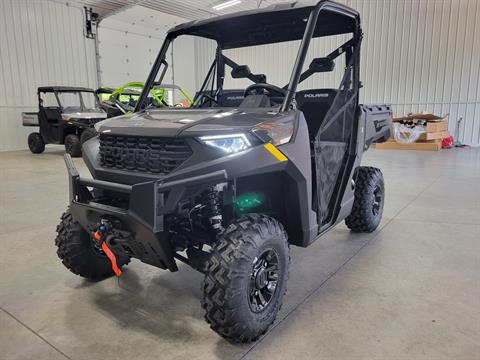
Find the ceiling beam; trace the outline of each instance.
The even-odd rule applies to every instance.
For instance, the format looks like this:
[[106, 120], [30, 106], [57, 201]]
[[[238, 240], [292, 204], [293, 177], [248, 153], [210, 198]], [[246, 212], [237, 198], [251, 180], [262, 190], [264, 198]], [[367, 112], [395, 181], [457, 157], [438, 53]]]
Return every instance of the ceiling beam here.
[[127, 0], [130, 2], [129, 3], [122, 5], [118, 7], [114, 10], [108, 12], [99, 17], [99, 21], [100, 21], [111, 16], [113, 16], [121, 12], [129, 9], [136, 6], [141, 6], [147, 0]]
[[172, 15], [189, 19], [194, 20], [204, 18], [208, 18], [219, 14], [205, 8], [201, 3], [199, 7], [197, 1], [192, 1], [162, 0], [147, 0], [141, 5], [145, 7]]

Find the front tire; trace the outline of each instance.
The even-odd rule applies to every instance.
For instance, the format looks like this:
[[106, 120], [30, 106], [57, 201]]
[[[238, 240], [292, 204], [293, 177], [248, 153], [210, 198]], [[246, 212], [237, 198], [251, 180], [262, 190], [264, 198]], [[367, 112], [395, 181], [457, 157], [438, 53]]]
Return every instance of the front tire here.
[[80, 157], [81, 155], [81, 145], [80, 140], [77, 135], [71, 134], [70, 134], [65, 137], [64, 145], [65, 143], [65, 151], [73, 157]]
[[31, 152], [35, 154], [43, 153], [45, 149], [45, 143], [41, 135], [40, 134], [35, 132], [36, 133], [30, 133], [28, 137], [28, 145]]
[[[90, 236], [72, 216], [68, 210], [61, 216], [61, 221], [56, 230], [57, 234], [55, 241], [57, 248], [57, 254], [66, 268], [73, 273], [82, 277], [95, 280], [102, 279], [115, 275], [110, 262], [106, 255], [99, 249], [95, 245], [94, 240]], [[117, 266], [120, 268], [129, 262], [129, 258], [117, 256]]]
[[93, 128], [88, 128], [84, 130], [83, 130], [80, 137], [80, 142], [82, 146], [85, 142], [98, 135], [97, 131]]
[[202, 306], [206, 312], [205, 317], [212, 329], [222, 336], [234, 342], [247, 342], [254, 341], [264, 334], [274, 321], [281, 306], [286, 289], [286, 284], [288, 279], [290, 258], [287, 235], [282, 225], [275, 219], [264, 215], [252, 214], [241, 217], [231, 224], [220, 234], [207, 263], [203, 285], [203, 295]]
[[384, 204], [385, 190], [383, 175], [380, 169], [373, 167], [359, 167], [355, 187], [355, 194], [353, 206], [351, 214], [345, 220], [347, 227], [355, 232], [373, 232], [379, 225], [382, 217]]

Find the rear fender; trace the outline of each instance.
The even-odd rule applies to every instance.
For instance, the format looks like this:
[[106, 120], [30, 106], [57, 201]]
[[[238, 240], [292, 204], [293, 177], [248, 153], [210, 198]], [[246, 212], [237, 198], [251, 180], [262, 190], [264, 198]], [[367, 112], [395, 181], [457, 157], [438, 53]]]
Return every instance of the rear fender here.
[[391, 136], [392, 118], [392, 109], [390, 105], [361, 105], [362, 113], [362, 119], [364, 123], [365, 133], [365, 151], [373, 143], [379, 143], [384, 142]]

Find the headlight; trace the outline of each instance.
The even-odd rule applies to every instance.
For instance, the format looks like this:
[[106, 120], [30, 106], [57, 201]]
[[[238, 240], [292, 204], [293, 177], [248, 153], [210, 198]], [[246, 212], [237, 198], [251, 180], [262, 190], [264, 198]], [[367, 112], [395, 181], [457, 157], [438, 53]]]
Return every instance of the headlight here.
[[242, 151], [247, 149], [252, 146], [250, 142], [245, 134], [231, 134], [227, 135], [223, 135], [203, 136], [198, 139], [205, 144], [222, 150], [226, 153], [234, 153]]
[[282, 120], [275, 122], [266, 122], [259, 124], [254, 128], [253, 132], [260, 138], [265, 142], [270, 142], [276, 146], [284, 144], [290, 141], [294, 131], [295, 126], [294, 125], [296, 120], [290, 119], [286, 120]]
[[68, 121], [72, 120], [71, 116], [68, 114], [62, 114], [61, 116], [64, 121]]

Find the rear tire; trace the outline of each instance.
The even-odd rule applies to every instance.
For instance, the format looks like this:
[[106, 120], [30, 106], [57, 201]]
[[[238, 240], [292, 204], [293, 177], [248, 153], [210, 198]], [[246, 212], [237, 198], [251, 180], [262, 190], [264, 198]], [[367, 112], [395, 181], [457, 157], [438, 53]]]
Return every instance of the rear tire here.
[[203, 285], [203, 293], [202, 306], [206, 312], [205, 317], [213, 330], [230, 341], [237, 342], [249, 342], [254, 341], [264, 334], [274, 321], [281, 306], [286, 289], [286, 284], [288, 279], [290, 258], [287, 235], [282, 225], [277, 220], [264, 215], [252, 214], [243, 216], [231, 224], [220, 234], [207, 263]]
[[43, 153], [45, 149], [45, 144], [40, 134], [35, 132], [28, 135], [28, 145], [31, 152], [35, 154]]
[[93, 128], [88, 128], [84, 130], [83, 131], [80, 137], [80, 142], [82, 146], [85, 142], [98, 135], [97, 131]]
[[80, 157], [81, 155], [81, 144], [79, 139], [77, 135], [71, 134], [70, 134], [65, 137], [64, 145], [65, 144], [65, 151], [73, 157]]
[[379, 226], [382, 216], [384, 203], [385, 189], [383, 175], [380, 169], [372, 167], [359, 167], [355, 187], [355, 195], [354, 202], [351, 214], [345, 220], [347, 227], [355, 232], [372, 232]]
[[[115, 275], [110, 262], [104, 253], [95, 247], [94, 240], [90, 236], [72, 216], [68, 210], [61, 216], [61, 221], [56, 230], [57, 234], [55, 241], [57, 248], [57, 254], [65, 267], [75, 274], [85, 278], [98, 280]], [[117, 257], [117, 266], [120, 268], [131, 260], [126, 257]]]

